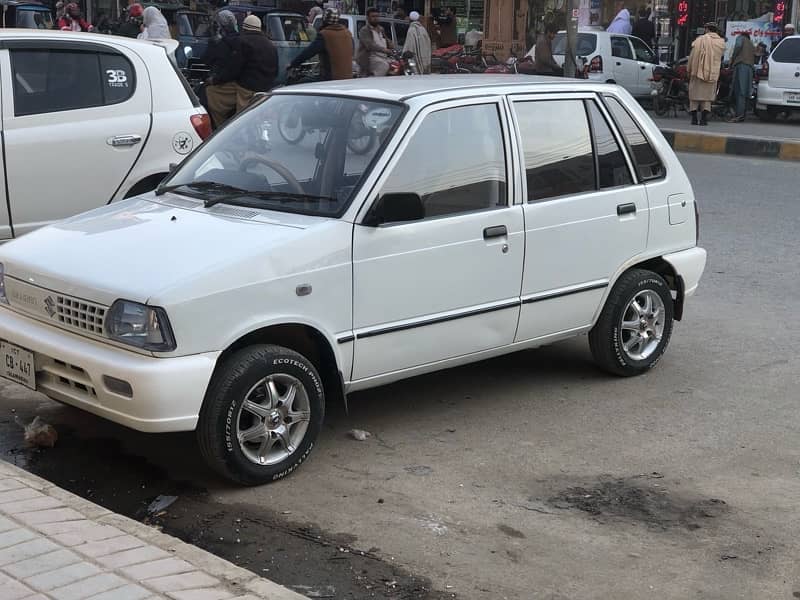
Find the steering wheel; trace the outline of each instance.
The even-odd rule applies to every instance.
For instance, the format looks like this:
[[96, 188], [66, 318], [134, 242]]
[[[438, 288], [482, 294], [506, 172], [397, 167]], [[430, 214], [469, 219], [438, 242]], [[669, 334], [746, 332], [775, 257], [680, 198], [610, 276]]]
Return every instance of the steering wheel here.
[[260, 157], [250, 157], [241, 162], [241, 171], [246, 171], [249, 167], [260, 163], [272, 170], [282, 177], [295, 194], [304, 195], [305, 191], [296, 178], [288, 168], [283, 165]]

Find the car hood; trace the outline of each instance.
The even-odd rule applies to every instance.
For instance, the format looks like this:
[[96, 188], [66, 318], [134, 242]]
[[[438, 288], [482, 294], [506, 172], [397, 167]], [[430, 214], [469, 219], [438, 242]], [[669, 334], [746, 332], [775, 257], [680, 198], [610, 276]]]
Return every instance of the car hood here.
[[248, 261], [260, 262], [262, 267], [248, 275], [262, 279], [278, 276], [292, 267], [289, 261], [281, 260], [280, 249], [293, 244], [316, 225], [344, 225], [337, 220], [221, 205], [206, 210], [200, 201], [169, 195], [158, 198], [152, 195], [121, 201], [37, 230], [0, 248], [0, 258], [8, 276], [54, 291], [107, 305], [120, 298], [146, 303], [157, 294], [161, 298], [192, 280], [214, 281], [218, 285], [233, 285], [230, 267]]

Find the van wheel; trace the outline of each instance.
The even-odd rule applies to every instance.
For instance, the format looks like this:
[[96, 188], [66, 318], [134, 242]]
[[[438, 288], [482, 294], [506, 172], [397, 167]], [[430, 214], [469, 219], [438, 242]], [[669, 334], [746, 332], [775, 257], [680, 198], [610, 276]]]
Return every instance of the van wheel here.
[[279, 346], [259, 345], [243, 349], [230, 356], [216, 371], [205, 397], [197, 428], [197, 437], [202, 455], [211, 468], [227, 478], [244, 485], [257, 485], [277, 480], [291, 473], [309, 456], [321, 428], [324, 416], [324, 393], [320, 377], [312, 362], [296, 352]]
[[671, 293], [664, 279], [656, 273], [641, 269], [632, 269], [621, 276], [611, 291], [599, 319], [589, 334], [590, 347], [596, 363], [604, 370], [620, 376], [632, 376], [641, 374], [655, 366], [665, 351], [670, 339], [673, 327], [674, 308]]

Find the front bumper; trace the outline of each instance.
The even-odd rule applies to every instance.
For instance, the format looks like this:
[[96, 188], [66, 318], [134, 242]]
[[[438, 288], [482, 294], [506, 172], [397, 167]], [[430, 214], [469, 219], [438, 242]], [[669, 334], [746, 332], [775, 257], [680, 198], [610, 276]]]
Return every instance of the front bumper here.
[[[33, 351], [38, 391], [54, 399], [139, 431], [148, 432], [190, 431], [195, 429], [200, 409], [219, 354], [215, 352], [182, 357], [156, 358], [139, 354], [73, 334], [22, 315], [6, 307], [0, 307], [0, 339]], [[108, 377], [130, 383], [131, 396], [108, 389]]]

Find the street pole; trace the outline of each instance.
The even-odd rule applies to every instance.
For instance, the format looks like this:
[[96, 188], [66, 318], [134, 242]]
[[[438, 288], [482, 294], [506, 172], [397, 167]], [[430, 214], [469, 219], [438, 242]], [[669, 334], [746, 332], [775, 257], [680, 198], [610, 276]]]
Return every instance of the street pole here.
[[567, 47], [564, 65], [564, 77], [574, 78], [576, 69], [577, 32], [578, 28], [580, 0], [569, 0], [568, 5], [566, 29], [567, 27]]

